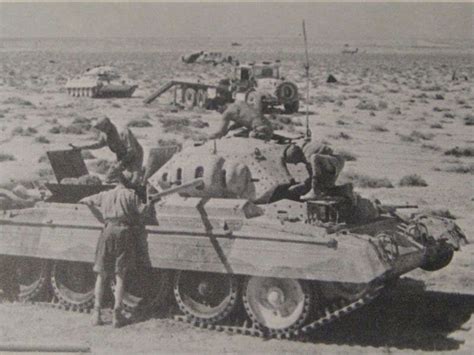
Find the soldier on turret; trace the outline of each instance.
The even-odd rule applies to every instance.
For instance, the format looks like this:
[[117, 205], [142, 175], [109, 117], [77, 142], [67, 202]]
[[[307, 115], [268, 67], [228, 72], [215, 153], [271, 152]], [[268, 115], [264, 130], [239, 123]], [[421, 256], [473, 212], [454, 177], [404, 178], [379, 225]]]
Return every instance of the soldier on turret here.
[[263, 116], [262, 99], [261, 95], [258, 95], [255, 102], [255, 108], [245, 102], [237, 102], [230, 105], [223, 113], [221, 119], [221, 123], [217, 131], [213, 133], [209, 136], [209, 139], [213, 139], [220, 138], [227, 134], [231, 127], [231, 123], [238, 127], [246, 127], [250, 132], [249, 137], [269, 140], [273, 134], [273, 129], [270, 122]]
[[315, 142], [308, 141], [304, 143], [302, 148], [294, 144], [289, 145], [284, 152], [283, 160], [285, 163], [294, 164], [302, 163], [306, 166], [310, 179], [311, 190], [300, 198], [304, 200], [310, 200], [319, 198], [325, 196], [330, 189], [334, 187], [337, 179], [344, 166], [345, 161], [343, 157], [334, 153], [334, 151], [328, 146], [323, 144], [319, 144]]

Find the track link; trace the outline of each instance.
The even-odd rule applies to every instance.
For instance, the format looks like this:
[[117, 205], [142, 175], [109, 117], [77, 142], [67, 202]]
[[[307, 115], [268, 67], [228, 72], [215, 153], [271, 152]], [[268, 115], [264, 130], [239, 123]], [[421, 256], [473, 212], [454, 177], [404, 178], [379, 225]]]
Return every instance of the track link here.
[[[190, 324], [197, 328], [222, 332], [245, 335], [267, 339], [281, 339], [307, 341], [309, 340], [308, 336], [314, 331], [319, 328], [335, 321], [355, 311], [368, 304], [378, 296], [383, 288], [382, 286], [368, 291], [355, 301], [345, 305], [335, 303], [330, 306], [325, 308], [324, 311], [319, 314], [317, 319], [298, 329], [293, 329], [289, 331], [278, 333], [270, 333], [261, 328], [255, 323], [248, 319], [244, 321], [243, 326], [213, 324], [206, 322], [200, 321], [188, 315], [174, 315], [174, 320]], [[90, 313], [91, 309], [64, 305], [54, 298], [51, 302], [26, 302], [36, 305], [81, 313]]]
[[346, 305], [340, 305], [334, 304], [325, 308], [323, 314], [320, 314], [318, 318], [310, 323], [298, 329], [292, 329], [285, 332], [271, 333], [267, 332], [259, 327], [255, 322], [250, 325], [246, 321], [243, 326], [238, 326], [216, 325], [198, 321], [194, 318], [183, 315], [175, 315], [174, 319], [181, 322], [185, 322], [202, 329], [225, 331], [230, 333], [247, 335], [264, 338], [296, 340], [308, 340], [307, 336], [318, 328], [326, 325], [337, 320], [346, 315], [360, 308], [374, 300], [380, 293], [383, 287], [379, 287], [372, 290], [368, 291], [358, 299]]

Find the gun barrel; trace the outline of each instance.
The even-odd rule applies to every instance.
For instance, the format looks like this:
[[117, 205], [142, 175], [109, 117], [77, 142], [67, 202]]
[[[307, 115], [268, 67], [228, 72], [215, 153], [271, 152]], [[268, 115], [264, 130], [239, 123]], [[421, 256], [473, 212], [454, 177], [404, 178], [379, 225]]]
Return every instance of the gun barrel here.
[[412, 205], [408, 204], [402, 205], [393, 205], [381, 204], [383, 205], [379, 205], [379, 209], [387, 211], [401, 209], [413, 209], [418, 208], [418, 205]]
[[199, 187], [204, 185], [204, 181], [201, 179], [196, 179], [190, 182], [168, 189], [153, 195], [150, 195], [148, 199], [150, 203], [152, 203], [156, 202], [161, 199], [161, 198], [172, 194], [181, 192], [191, 188]]

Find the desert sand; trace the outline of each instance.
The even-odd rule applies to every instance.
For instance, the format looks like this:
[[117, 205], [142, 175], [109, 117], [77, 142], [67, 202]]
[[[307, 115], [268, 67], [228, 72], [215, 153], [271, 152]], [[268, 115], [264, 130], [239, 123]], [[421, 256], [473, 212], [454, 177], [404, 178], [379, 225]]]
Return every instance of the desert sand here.
[[[307, 105], [313, 139], [323, 141], [352, 158], [347, 164], [340, 180], [353, 181], [361, 194], [388, 203], [411, 203], [423, 208], [448, 209], [471, 241], [474, 234], [474, 127], [472, 83], [474, 79], [473, 45], [439, 46], [432, 43], [417, 47], [399, 45], [366, 45], [355, 55], [340, 54], [340, 46], [310, 45], [310, 100], [301, 104], [299, 113], [290, 117], [276, 111], [274, 123], [287, 130], [303, 132]], [[81, 144], [93, 141], [96, 135], [89, 125], [105, 115], [120, 127], [129, 125], [147, 151], [161, 142], [177, 141], [187, 145], [200, 139], [216, 127], [220, 113], [198, 109], [176, 111], [169, 105], [172, 96], [166, 95], [147, 107], [141, 101], [154, 90], [172, 78], [187, 78], [211, 83], [231, 73], [231, 66], [185, 65], [179, 61], [181, 54], [193, 49], [221, 50], [241, 60], [282, 59], [284, 77], [294, 81], [303, 91], [305, 84], [301, 39], [239, 40], [244, 46], [231, 48], [230, 41], [138, 40], [132, 43], [119, 40], [5, 40], [0, 47], [0, 186], [9, 189], [20, 183], [32, 188], [32, 181], [55, 180], [44, 153], [49, 150], [67, 149], [69, 143]], [[474, 334], [470, 317], [474, 309], [474, 248], [471, 243], [456, 254], [452, 263], [441, 271], [430, 273], [419, 270], [407, 274], [400, 294], [388, 295], [343, 322], [339, 322], [307, 343], [256, 339], [197, 330], [187, 325], [175, 323], [168, 319], [153, 319], [118, 330], [90, 328], [87, 315], [40, 308], [30, 305], [0, 304], [0, 342], [22, 342], [25, 338], [34, 343], [87, 343], [96, 352], [177, 352], [220, 353], [227, 352], [350, 353], [454, 350], [464, 353], [472, 353]], [[87, 68], [99, 64], [113, 65], [140, 85], [131, 99], [97, 99], [69, 97], [63, 88], [67, 78], [79, 74]], [[103, 174], [106, 161], [115, 158], [106, 148], [89, 154], [86, 163], [92, 174]], [[338, 83], [325, 83], [329, 73], [337, 77]], [[401, 178], [415, 174], [419, 176], [403, 184]], [[457, 81], [451, 78], [456, 70]]]

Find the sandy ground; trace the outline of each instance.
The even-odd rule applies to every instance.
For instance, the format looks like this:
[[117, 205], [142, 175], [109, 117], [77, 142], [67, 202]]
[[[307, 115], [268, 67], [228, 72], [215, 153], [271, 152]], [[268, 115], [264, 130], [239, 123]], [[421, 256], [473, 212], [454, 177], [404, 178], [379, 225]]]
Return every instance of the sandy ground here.
[[[336, 54], [312, 56], [309, 119], [314, 138], [350, 153], [357, 159], [346, 163], [345, 175], [356, 173], [376, 178], [388, 178], [394, 188], [360, 188], [361, 195], [378, 198], [387, 203], [416, 203], [422, 208], [448, 208], [469, 238], [474, 235], [474, 208], [473, 157], [457, 157], [445, 155], [446, 150], [456, 147], [474, 149], [474, 126], [465, 125], [465, 117], [472, 116], [474, 100], [472, 54], [439, 53], [394, 54], [386, 53], [364, 53], [352, 56]], [[121, 128], [134, 119], [148, 121], [150, 127], [132, 128], [147, 151], [161, 140], [175, 139], [186, 144], [201, 138], [216, 126], [219, 116], [218, 112], [197, 110], [172, 112], [167, 95], [146, 107], [141, 100], [171, 78], [193, 78], [212, 83], [230, 71], [230, 67], [197, 65], [187, 66], [177, 61], [181, 54], [171, 48], [161, 53], [102, 52], [98, 50], [88, 52], [27, 50], [1, 51], [0, 92], [0, 153], [12, 156], [0, 163], [0, 185], [8, 187], [37, 180], [54, 179], [45, 156], [46, 150], [67, 149], [68, 143], [80, 144], [93, 141], [96, 133], [86, 129], [83, 134], [50, 133], [53, 127], [68, 126], [75, 120], [100, 118], [107, 114]], [[87, 315], [70, 313], [21, 304], [0, 304], [0, 342], [65, 343], [88, 344], [96, 352], [123, 352], [272, 353], [368, 353], [449, 350], [472, 353], [474, 330], [470, 329], [474, 290], [474, 248], [471, 244], [455, 255], [454, 261], [445, 269], [435, 273], [416, 271], [407, 275], [411, 280], [399, 296], [387, 295], [343, 323], [339, 322], [308, 343], [256, 339], [197, 330], [165, 319], [154, 319], [111, 332], [110, 327], [90, 329]], [[67, 78], [97, 63], [113, 64], [141, 85], [132, 99], [93, 99], [68, 97], [63, 88]], [[279, 52], [286, 76], [303, 88], [305, 84], [301, 56], [288, 52]], [[427, 187], [399, 187], [400, 178], [416, 173], [426, 181]], [[113, 160], [112, 154], [105, 149], [92, 152], [95, 158], [86, 161], [91, 172], [96, 173], [99, 159]], [[305, 102], [284, 129], [303, 131]], [[243, 48], [240, 53], [232, 53], [242, 59], [266, 59], [271, 48], [252, 53]], [[163, 123], [175, 119], [185, 119], [184, 127], [164, 128]], [[454, 69], [471, 80], [450, 80]], [[328, 85], [325, 81], [329, 73], [334, 74], [340, 83]], [[460, 166], [471, 170], [465, 174], [445, 171]], [[277, 121], [285, 116], [277, 113]]]

